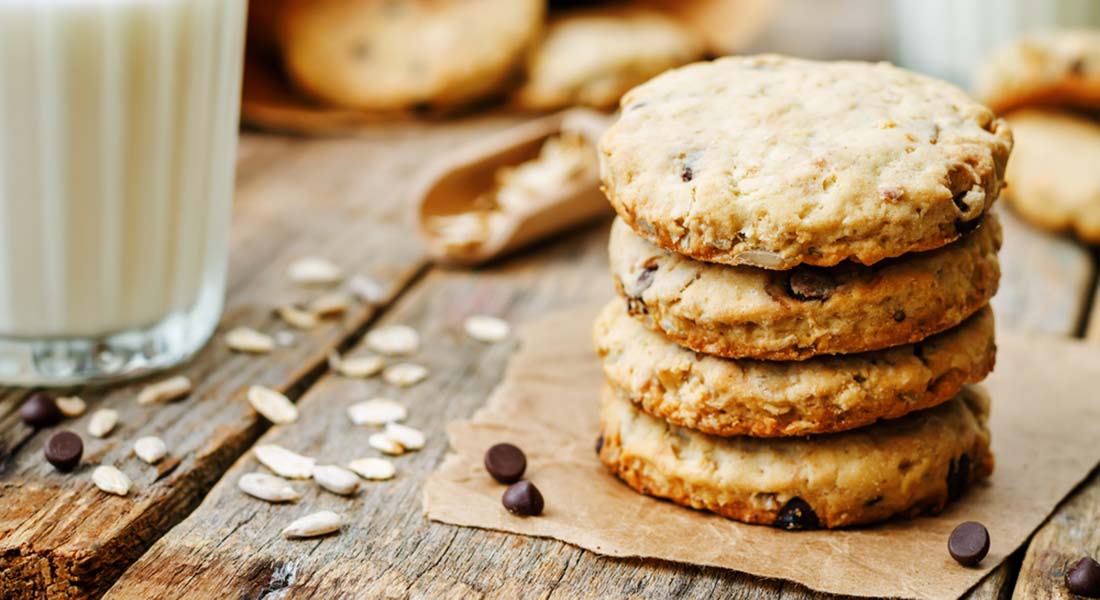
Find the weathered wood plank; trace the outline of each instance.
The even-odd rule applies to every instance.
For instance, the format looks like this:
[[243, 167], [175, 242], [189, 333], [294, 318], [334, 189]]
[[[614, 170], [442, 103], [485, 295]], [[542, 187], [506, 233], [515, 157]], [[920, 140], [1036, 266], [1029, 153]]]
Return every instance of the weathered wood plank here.
[[[64, 597], [102, 592], [130, 561], [193, 508], [219, 476], [265, 429], [241, 398], [248, 384], [261, 383], [296, 394], [323, 362], [325, 354], [360, 329], [374, 315], [374, 308], [359, 304], [342, 319], [296, 335], [296, 343], [262, 360], [232, 354], [217, 340], [181, 370], [196, 382], [195, 392], [181, 402], [161, 407], [139, 407], [133, 399], [141, 383], [83, 392], [92, 409], [111, 406], [123, 414], [119, 428], [105, 441], [85, 436], [85, 465], [68, 477], [54, 472], [40, 455], [47, 432], [36, 433], [19, 422], [14, 413], [25, 391], [0, 391], [0, 598]], [[426, 156], [504, 124], [505, 119], [487, 118], [432, 128], [416, 125], [377, 129], [355, 139], [310, 141], [246, 135], [241, 153], [228, 304], [220, 329], [244, 324], [268, 332], [285, 329], [270, 313], [276, 304], [311, 297], [318, 292], [295, 289], [285, 280], [284, 269], [291, 260], [308, 255], [326, 256], [353, 272], [375, 277], [391, 298], [425, 266], [413, 232], [410, 187]], [[89, 482], [92, 467], [98, 463], [118, 465], [136, 482], [130, 498], [106, 497]], [[166, 440], [172, 455], [154, 469], [131, 456], [131, 442], [141, 435], [158, 435]], [[87, 430], [87, 416], [61, 425], [79, 431]]]
[[[723, 597], [821, 600], [828, 597], [785, 582], [763, 580], [735, 572], [648, 560], [611, 559], [556, 541], [451, 526], [427, 521], [420, 510], [420, 481], [446, 454], [445, 422], [472, 414], [502, 376], [511, 348], [509, 344], [482, 346], [462, 334], [463, 317], [480, 313], [499, 315], [517, 323], [552, 308], [610, 297], [611, 289], [604, 256], [606, 228], [600, 228], [480, 272], [433, 271], [385, 314], [382, 323], [407, 323], [421, 332], [426, 346], [414, 359], [432, 367], [432, 378], [407, 392], [389, 389], [378, 381], [358, 382], [325, 375], [300, 401], [302, 422], [270, 430], [259, 442], [279, 444], [327, 462], [341, 462], [375, 453], [365, 446], [369, 430], [352, 426], [345, 415], [346, 406], [377, 394], [391, 395], [410, 406], [409, 424], [430, 434], [426, 449], [397, 459], [399, 477], [391, 482], [369, 483], [352, 499], [340, 498], [302, 482], [306, 495], [297, 505], [272, 506], [243, 496], [235, 487], [241, 474], [263, 470], [250, 455], [240, 459], [195, 512], [154, 545], [110, 590], [108, 598], [200, 598], [219, 593], [228, 597], [260, 597], [263, 590], [279, 590], [285, 599], [331, 594], [365, 597], [468, 598], [492, 597], [603, 598], [700, 598]], [[297, 516], [325, 508], [346, 515], [350, 523], [341, 534], [318, 541], [288, 542], [279, 537], [280, 528]], [[967, 597], [982, 600], [1000, 599], [1014, 570], [1008, 564], [994, 572]]]

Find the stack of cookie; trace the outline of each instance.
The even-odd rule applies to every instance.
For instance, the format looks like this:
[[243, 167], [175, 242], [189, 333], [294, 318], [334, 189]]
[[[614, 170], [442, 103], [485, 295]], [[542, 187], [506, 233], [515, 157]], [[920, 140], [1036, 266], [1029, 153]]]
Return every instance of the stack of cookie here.
[[620, 119], [601, 140], [601, 171], [606, 193], [619, 214], [610, 238], [611, 269], [621, 296], [603, 309], [593, 332], [606, 376], [599, 455], [608, 468], [636, 490], [741, 520], [792, 529], [847, 526], [940, 509], [994, 467], [986, 421], [989, 405], [982, 392], [964, 386], [982, 380], [995, 364], [994, 325], [988, 302], [998, 286], [1000, 226], [989, 210], [997, 196], [1012, 143], [1011, 132], [990, 111], [950, 85], [883, 64], [828, 63], [765, 56], [722, 59], [670, 71], [626, 94]]

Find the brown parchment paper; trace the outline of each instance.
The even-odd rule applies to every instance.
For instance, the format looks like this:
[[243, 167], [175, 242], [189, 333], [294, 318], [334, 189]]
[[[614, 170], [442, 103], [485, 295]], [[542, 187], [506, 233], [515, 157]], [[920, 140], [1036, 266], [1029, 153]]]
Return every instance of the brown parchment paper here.
[[[598, 306], [556, 314], [526, 327], [503, 382], [471, 420], [452, 423], [448, 429], [454, 451], [425, 483], [423, 508], [431, 519], [448, 523], [554, 538], [608, 556], [645, 557], [728, 568], [761, 576], [794, 581], [819, 591], [860, 596], [929, 599], [958, 598], [1020, 546], [1100, 459], [1100, 346], [999, 331], [997, 369], [985, 384], [993, 399], [991, 425], [997, 467], [990, 482], [975, 487], [940, 515], [851, 530], [788, 532], [740, 523], [637, 494], [609, 474], [594, 455], [601, 372], [588, 335]], [[481, 460], [486, 447], [505, 440], [518, 444], [528, 455], [527, 477], [537, 484], [547, 501], [544, 516], [524, 519], [510, 515], [499, 504], [503, 488], [485, 473]], [[965, 520], [977, 520], [989, 527], [992, 549], [979, 568], [963, 568], [952, 561], [945, 548], [951, 528]]]

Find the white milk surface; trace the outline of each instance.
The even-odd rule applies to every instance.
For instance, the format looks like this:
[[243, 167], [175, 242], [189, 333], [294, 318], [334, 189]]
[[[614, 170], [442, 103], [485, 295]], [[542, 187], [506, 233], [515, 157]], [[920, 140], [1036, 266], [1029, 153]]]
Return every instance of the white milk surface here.
[[149, 326], [195, 305], [202, 293], [223, 293], [236, 146], [246, 0], [0, 0], [0, 338], [92, 337]]

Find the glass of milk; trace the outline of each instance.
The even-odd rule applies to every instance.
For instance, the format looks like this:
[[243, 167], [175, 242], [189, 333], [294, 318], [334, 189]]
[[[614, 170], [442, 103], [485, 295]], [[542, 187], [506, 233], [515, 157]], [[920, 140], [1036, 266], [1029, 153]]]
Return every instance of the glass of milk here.
[[223, 305], [228, 257], [228, 232], [233, 194], [246, 0], [0, 0], [0, 385], [62, 385], [114, 379], [179, 364], [203, 346], [216, 327]]

